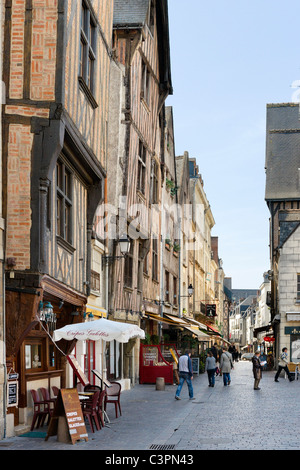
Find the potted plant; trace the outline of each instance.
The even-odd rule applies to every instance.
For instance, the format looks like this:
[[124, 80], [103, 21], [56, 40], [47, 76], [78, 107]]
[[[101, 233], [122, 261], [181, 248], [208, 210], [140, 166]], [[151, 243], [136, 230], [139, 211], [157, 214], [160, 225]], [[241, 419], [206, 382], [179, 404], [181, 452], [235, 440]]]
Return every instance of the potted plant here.
[[173, 248], [174, 252], [178, 253], [180, 250], [180, 244], [175, 242], [174, 243]]
[[175, 188], [175, 182], [167, 178], [166, 179], [166, 185], [167, 189], [171, 189], [170, 190]]

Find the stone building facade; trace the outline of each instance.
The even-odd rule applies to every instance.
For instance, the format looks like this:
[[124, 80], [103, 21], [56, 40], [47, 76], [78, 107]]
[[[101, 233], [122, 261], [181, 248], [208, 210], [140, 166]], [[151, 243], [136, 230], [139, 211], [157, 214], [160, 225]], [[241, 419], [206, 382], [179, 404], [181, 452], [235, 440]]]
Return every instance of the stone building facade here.
[[288, 347], [289, 357], [295, 357], [296, 353], [300, 329], [299, 288], [300, 273], [299, 252], [300, 200], [299, 194], [300, 140], [299, 103], [286, 103], [282, 104], [268, 104], [267, 109], [266, 180], [265, 198], [270, 212], [270, 262], [271, 268], [269, 274], [271, 281], [271, 322], [275, 336], [275, 358], [277, 359], [283, 347]]

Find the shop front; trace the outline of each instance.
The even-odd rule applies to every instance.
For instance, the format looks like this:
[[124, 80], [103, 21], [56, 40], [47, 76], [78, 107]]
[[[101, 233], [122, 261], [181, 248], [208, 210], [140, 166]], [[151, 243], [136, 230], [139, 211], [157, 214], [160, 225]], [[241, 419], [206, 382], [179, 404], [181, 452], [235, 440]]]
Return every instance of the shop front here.
[[33, 412], [33, 404], [30, 390], [37, 390], [43, 387], [51, 392], [53, 385], [59, 388], [66, 387], [67, 383], [65, 354], [68, 354], [73, 345], [68, 342], [61, 344], [58, 350], [52, 339], [53, 330], [58, 326], [62, 326], [67, 323], [82, 321], [84, 306], [86, 300], [85, 296], [79, 294], [67, 288], [58, 282], [44, 276], [38, 288], [27, 288], [19, 289], [15, 287], [6, 286], [6, 310], [7, 314], [6, 329], [6, 366], [8, 371], [13, 371], [18, 378], [17, 388], [18, 388], [17, 406], [9, 406], [7, 410], [7, 435], [13, 435], [15, 426], [27, 428], [31, 423]]
[[300, 363], [300, 326], [286, 326], [284, 330], [285, 336], [286, 334], [289, 338], [289, 354], [290, 362], [299, 363]]

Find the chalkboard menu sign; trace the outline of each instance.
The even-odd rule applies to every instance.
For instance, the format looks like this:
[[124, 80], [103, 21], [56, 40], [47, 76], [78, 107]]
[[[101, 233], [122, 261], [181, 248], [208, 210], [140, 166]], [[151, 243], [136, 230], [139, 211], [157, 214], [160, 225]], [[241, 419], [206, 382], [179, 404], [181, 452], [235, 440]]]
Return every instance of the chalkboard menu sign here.
[[9, 381], [7, 385], [7, 390], [8, 390], [7, 394], [8, 398], [7, 403], [7, 407], [17, 406], [18, 404], [18, 381]]
[[194, 375], [195, 374], [199, 374], [199, 358], [197, 357], [192, 358], [194, 357], [191, 358], [192, 363], [192, 367]]
[[58, 431], [59, 417], [64, 416], [67, 421], [68, 431], [73, 445], [77, 441], [83, 439], [87, 442], [88, 436], [78, 394], [77, 389], [60, 389], [55, 405], [54, 411], [49, 424], [46, 440], [51, 436], [56, 435]]

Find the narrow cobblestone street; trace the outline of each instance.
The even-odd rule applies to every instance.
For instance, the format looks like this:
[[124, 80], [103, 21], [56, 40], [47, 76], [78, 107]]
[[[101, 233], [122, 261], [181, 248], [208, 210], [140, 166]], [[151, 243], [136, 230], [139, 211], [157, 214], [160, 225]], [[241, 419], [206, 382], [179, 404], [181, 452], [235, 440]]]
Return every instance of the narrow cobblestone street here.
[[[88, 426], [88, 442], [80, 441], [73, 445], [58, 442], [56, 436], [50, 437], [47, 442], [42, 438], [13, 437], [0, 441], [0, 450], [140, 450], [158, 451], [227, 450], [299, 450], [300, 420], [300, 380], [291, 383], [283, 377], [276, 384], [274, 380], [275, 372], [264, 372], [260, 391], [253, 391], [252, 365], [250, 362], [238, 362], [232, 372], [231, 386], [223, 387], [222, 377], [217, 377], [215, 387], [209, 388], [206, 373], [196, 377], [193, 381], [195, 400], [189, 401], [186, 383], [183, 387], [180, 402], [174, 399], [176, 386], [167, 385], [164, 391], [155, 390], [155, 385], [137, 385], [131, 390], [122, 392], [122, 416], [116, 420], [112, 406], [108, 411], [110, 424], [93, 434]], [[43, 431], [47, 431], [46, 426]]]

